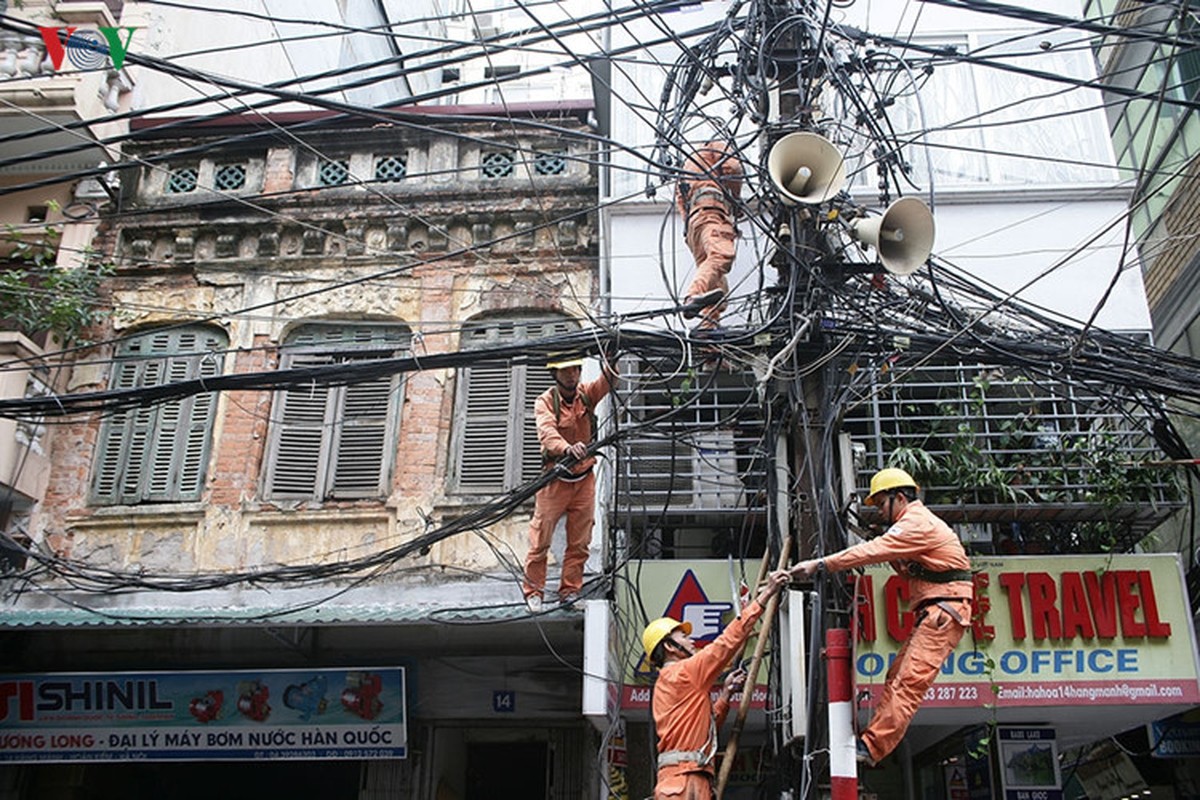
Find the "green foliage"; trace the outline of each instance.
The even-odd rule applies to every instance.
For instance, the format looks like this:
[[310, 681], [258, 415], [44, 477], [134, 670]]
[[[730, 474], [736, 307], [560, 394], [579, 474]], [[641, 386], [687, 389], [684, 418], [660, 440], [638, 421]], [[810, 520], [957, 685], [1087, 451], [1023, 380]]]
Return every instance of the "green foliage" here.
[[12, 244], [8, 268], [0, 270], [0, 316], [30, 335], [49, 331], [67, 342], [80, 342], [82, 333], [108, 316], [110, 312], [96, 302], [102, 281], [115, 271], [112, 265], [99, 262], [90, 252], [85, 253], [81, 266], [65, 268], [56, 264], [58, 232], [49, 226], [33, 237], [8, 225], [6, 240]]
[[1132, 448], [1136, 434], [1110, 429], [1105, 417], [1082, 417], [1071, 424], [1047, 395], [1022, 378], [997, 380], [998, 373], [982, 373], [970, 385], [948, 384], [938, 396], [917, 396], [905, 400], [895, 429], [884, 434], [883, 443], [888, 465], [909, 471], [923, 488], [925, 501], [934, 505], [1024, 505], [1046, 503], [1099, 506], [1100, 512], [1091, 519], [1052, 524], [1032, 521], [1022, 524], [1024, 537], [1049, 537], [1045, 543], [1051, 551], [1106, 552], [1118, 548], [1128, 532], [1117, 511], [1124, 505], [1174, 502], [1182, 493], [1172, 474], [1136, 463], [1143, 455]]
[[[985, 702], [980, 705], [988, 712], [989, 717], [983, 727], [983, 734], [978, 732], [967, 752], [968, 757], [975, 759], [985, 759], [989, 757], [991, 745], [995, 737], [998, 724], [997, 703], [1001, 688], [995, 676], [996, 663], [990, 654], [986, 653], [986, 649], [990, 642], [985, 640], [981, 644], [977, 642], [976, 648], [984, 648], [985, 657], [984, 664], [984, 673], [987, 677], [989, 690], [992, 696], [992, 702]], [[967, 741], [971, 742], [972, 737], [968, 737]]]
[[887, 466], [903, 469], [915, 478], [920, 483], [928, 482], [940, 470], [936, 459], [929, 453], [920, 447], [906, 446], [900, 446], [891, 450], [888, 455]]
[[672, 395], [671, 401], [674, 408], [678, 408], [682, 406], [685, 401], [685, 396], [691, 394], [698, 384], [698, 373], [694, 367], [690, 367], [681, 381], [679, 392]]

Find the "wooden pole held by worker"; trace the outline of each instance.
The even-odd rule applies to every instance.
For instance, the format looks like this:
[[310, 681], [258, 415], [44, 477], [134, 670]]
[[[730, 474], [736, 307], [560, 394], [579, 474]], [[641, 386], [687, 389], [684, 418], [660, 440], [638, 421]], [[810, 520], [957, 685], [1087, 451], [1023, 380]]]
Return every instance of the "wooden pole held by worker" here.
[[[732, 769], [732, 764], [737, 752], [738, 740], [749, 710], [754, 684], [765, 650], [769, 632], [782, 592], [778, 592], [771, 597], [764, 612], [754, 652], [748, 672], [746, 684], [743, 688], [736, 718], [722, 758], [716, 789], [716, 799], [720, 800]], [[785, 569], [790, 555], [790, 538], [785, 536], [779, 557], [778, 570]], [[764, 556], [763, 567], [768, 563], [769, 551]], [[760, 585], [765, 577], [765, 573], [760, 569]]]

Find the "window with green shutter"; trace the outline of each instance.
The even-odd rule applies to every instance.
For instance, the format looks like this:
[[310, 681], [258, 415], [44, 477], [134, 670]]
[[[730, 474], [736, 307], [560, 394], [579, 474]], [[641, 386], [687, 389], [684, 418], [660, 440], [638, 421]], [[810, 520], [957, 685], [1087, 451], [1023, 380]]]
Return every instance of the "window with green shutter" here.
[[[265, 478], [266, 496], [273, 499], [348, 499], [387, 496], [395, 450], [403, 377], [396, 373], [345, 386], [313, 385], [285, 390], [277, 394], [271, 418], [271, 438]], [[281, 349], [281, 368], [288, 369], [403, 357], [410, 345], [410, 332], [401, 326], [308, 324], [298, 328], [287, 337]]]
[[[213, 392], [110, 415], [102, 424], [95, 458], [91, 501], [97, 504], [128, 504], [190, 501], [200, 499], [209, 453], [216, 397]], [[120, 343], [114, 356], [110, 389], [133, 389], [220, 375], [228, 339], [219, 329], [197, 326], [152, 331]]]
[[[538, 396], [554, 384], [545, 367], [503, 360], [479, 362], [459, 371], [458, 390], [452, 452], [451, 491], [469, 494], [491, 494], [505, 492], [537, 476], [542, 467], [532, 405]], [[548, 338], [577, 330], [577, 324], [569, 318], [530, 315], [476, 320], [463, 327], [462, 349], [480, 348]]]

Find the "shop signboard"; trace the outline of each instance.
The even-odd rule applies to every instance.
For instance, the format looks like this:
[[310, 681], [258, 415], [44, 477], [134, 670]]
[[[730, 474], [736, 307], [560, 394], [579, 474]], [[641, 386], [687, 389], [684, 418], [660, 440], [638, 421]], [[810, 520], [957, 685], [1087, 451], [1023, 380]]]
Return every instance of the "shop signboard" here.
[[1152, 791], [1129, 756], [1115, 744], [1114, 739], [1102, 743], [1073, 759], [1073, 775], [1088, 798], [1140, 798], [1153, 796]]
[[406, 758], [406, 670], [397, 667], [347, 669], [16, 674], [0, 676], [0, 762], [148, 760], [152, 761]]
[[1158, 758], [1194, 758], [1200, 755], [1200, 709], [1193, 709], [1169, 718], [1148, 723], [1148, 737], [1151, 744], [1151, 756]]
[[[925, 697], [923, 708], [977, 707], [993, 704], [998, 708], [1098, 705], [1192, 706], [1200, 702], [1195, 637], [1181, 569], [1176, 554], [1154, 555], [1112, 555], [976, 557], [971, 561], [975, 575], [975, 614], [972, 625]], [[879, 699], [889, 664], [914, 625], [914, 612], [908, 607], [907, 582], [886, 565], [872, 565], [860, 575], [848, 574], [860, 599], [855, 664], [859, 689], [871, 693], [870, 705]]]
[[[701, 649], [715, 639], [735, 617], [737, 605], [749, 603], [753, 596], [747, 589], [734, 598], [734, 586], [742, 583], [741, 575], [730, 562], [723, 560], [666, 560], [640, 562], [636, 579], [641, 608], [628, 596], [619, 598], [622, 620], [642, 619], [642, 607], [650, 619], [666, 616], [692, 624], [692, 637]], [[652, 668], [640, 645], [641, 626], [637, 624], [636, 636], [630, 638], [636, 650], [623, 660], [627, 666], [620, 705], [623, 710], [647, 709], [650, 704]], [[764, 657], [752, 691], [750, 708], [763, 708], [766, 704], [768, 665]], [[751, 636], [744, 652], [746, 663], [754, 652], [755, 638]], [[756, 574], [758, 564], [746, 566]], [[720, 688], [719, 684], [713, 687], [714, 698]], [[734, 706], [739, 701], [740, 695], [734, 697]]]

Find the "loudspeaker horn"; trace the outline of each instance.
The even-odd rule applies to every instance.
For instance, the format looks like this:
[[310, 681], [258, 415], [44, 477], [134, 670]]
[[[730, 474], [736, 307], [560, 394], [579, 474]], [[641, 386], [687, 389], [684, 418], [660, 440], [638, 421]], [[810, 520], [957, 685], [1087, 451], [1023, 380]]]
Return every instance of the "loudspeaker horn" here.
[[843, 155], [835, 146], [822, 136], [809, 132], [796, 132], [784, 136], [772, 146], [768, 159], [768, 169], [771, 179], [787, 204], [819, 204], [838, 194], [846, 186], [846, 175]]
[[855, 220], [851, 224], [851, 231], [857, 240], [877, 249], [880, 261], [886, 270], [893, 275], [904, 276], [915, 272], [929, 259], [934, 241], [934, 219], [928, 207], [920, 200], [911, 196], [894, 201], [881, 216]]

